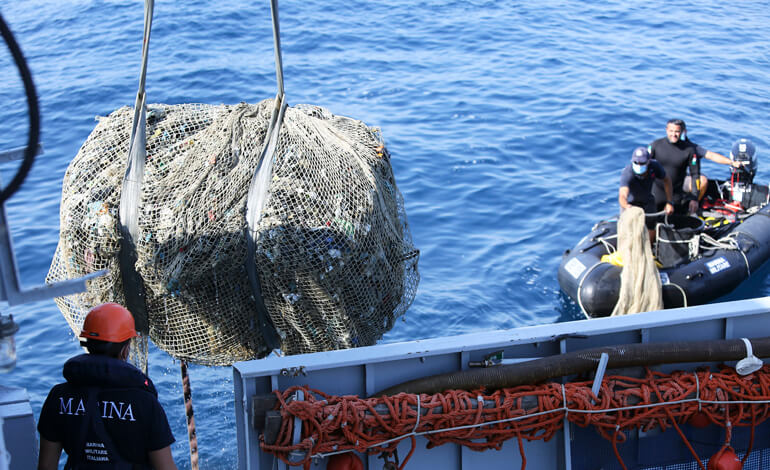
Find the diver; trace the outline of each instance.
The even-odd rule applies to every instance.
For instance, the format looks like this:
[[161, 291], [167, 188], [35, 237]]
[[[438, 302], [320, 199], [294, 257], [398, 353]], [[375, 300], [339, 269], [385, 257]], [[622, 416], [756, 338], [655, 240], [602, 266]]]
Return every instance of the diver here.
[[[653, 182], [660, 181], [666, 194], [666, 203], [663, 211], [668, 215], [674, 212], [672, 182], [662, 165], [652, 159], [646, 147], [637, 147], [632, 154], [630, 163], [625, 166], [621, 173], [618, 197], [621, 212], [633, 206], [642, 208], [646, 214], [655, 213], [657, 207], [652, 191]], [[645, 217], [651, 243], [655, 241], [655, 227], [656, 219], [652, 217]]]
[[696, 212], [699, 207], [699, 202], [707, 192], [708, 178], [700, 172], [700, 162], [703, 157], [717, 163], [728, 165], [738, 169], [742, 164], [717, 153], [706, 149], [694, 143], [687, 138], [685, 121], [678, 119], [670, 119], [666, 125], [666, 136], [651, 143], [648, 148], [651, 157], [661, 164], [671, 179], [674, 191], [674, 199], [666, 192], [661, 182], [656, 182], [653, 191], [657, 207], [662, 207], [664, 203], [674, 201], [678, 210], [685, 210], [690, 213]]

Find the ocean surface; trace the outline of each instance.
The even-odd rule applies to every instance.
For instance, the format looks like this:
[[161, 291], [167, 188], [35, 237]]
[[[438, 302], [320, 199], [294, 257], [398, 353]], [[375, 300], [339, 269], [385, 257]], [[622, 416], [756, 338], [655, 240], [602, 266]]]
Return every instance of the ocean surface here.
[[[634, 148], [664, 135], [665, 121], [675, 116], [686, 120], [691, 140], [727, 156], [734, 140], [748, 136], [759, 148], [758, 182], [770, 181], [770, 81], [770, 9], [765, 1], [567, 2], [550, 0], [532, 1], [307, 0], [280, 2], [280, 13], [286, 95], [290, 105], [308, 102], [381, 128], [391, 154], [397, 183], [403, 194], [414, 240], [421, 253], [419, 290], [411, 309], [381, 341], [393, 342], [580, 319], [579, 309], [561, 294], [555, 275], [563, 251], [576, 243], [596, 221], [616, 214], [618, 175]], [[42, 285], [57, 244], [61, 182], [67, 166], [94, 127], [94, 118], [135, 102], [141, 56], [143, 5], [141, 1], [1, 0], [0, 10], [27, 58], [40, 98], [44, 149], [22, 189], [6, 205], [23, 285]], [[147, 82], [148, 103], [255, 103], [275, 95], [276, 85], [269, 1], [160, 1], [155, 7]], [[52, 300], [3, 309], [19, 322], [17, 368], [0, 376], [2, 385], [26, 387], [37, 416], [50, 386], [60, 381], [63, 361], [80, 352], [76, 339]], [[231, 368], [190, 367], [202, 469], [227, 469], [236, 467]], [[156, 384], [177, 440], [172, 449], [179, 469], [190, 468], [179, 364], [163, 351], [151, 348], [149, 374]], [[0, 47], [0, 149], [22, 147], [27, 139], [26, 104], [22, 85], [7, 49]], [[770, 296], [770, 281], [755, 278], [741, 296]], [[705, 162], [705, 174], [725, 178], [727, 167]], [[10, 181], [18, 163], [0, 165], [3, 185]]]

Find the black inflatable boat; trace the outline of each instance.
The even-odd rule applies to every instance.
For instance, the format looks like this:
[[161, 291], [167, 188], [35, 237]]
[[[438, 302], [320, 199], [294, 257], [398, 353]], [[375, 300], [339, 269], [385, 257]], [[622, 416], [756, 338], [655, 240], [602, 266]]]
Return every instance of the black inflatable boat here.
[[[733, 181], [711, 181], [697, 215], [658, 215], [657, 239], [652, 251], [657, 260], [662, 286], [664, 308], [674, 308], [709, 303], [729, 293], [761, 267], [770, 257], [770, 188], [750, 183]], [[621, 266], [612, 263], [612, 255], [617, 247], [617, 218], [599, 222], [574, 248], [565, 251], [557, 273], [561, 289], [576, 302], [588, 317], [600, 317], [610, 315], [619, 297]]]

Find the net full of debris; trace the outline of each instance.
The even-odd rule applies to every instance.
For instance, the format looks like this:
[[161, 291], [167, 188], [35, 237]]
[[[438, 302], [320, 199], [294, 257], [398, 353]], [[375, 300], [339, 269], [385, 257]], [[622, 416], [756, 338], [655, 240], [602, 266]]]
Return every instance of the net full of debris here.
[[[389, 155], [378, 130], [315, 106], [302, 105], [286, 108], [278, 139], [266, 201], [257, 223], [255, 260], [262, 292], [254, 293], [247, 275], [246, 205], [250, 181], [259, 163], [275, 101], [266, 100], [257, 104], [214, 105], [148, 105], [145, 167], [138, 213], [139, 234], [134, 241], [137, 255], [136, 269], [145, 285], [149, 337], [159, 347], [178, 359], [205, 365], [225, 365], [266, 355], [270, 351], [257, 325], [256, 303], [259, 296], [280, 338], [282, 353], [294, 354], [371, 345], [392, 327], [394, 320], [405, 312], [414, 298], [419, 278], [417, 267], [418, 252], [413, 245], [401, 195], [394, 178]], [[73, 331], [78, 332], [90, 307], [108, 301], [125, 304], [119, 263], [120, 237], [118, 213], [134, 109], [124, 107], [101, 119], [72, 162], [64, 177], [60, 215], [60, 238], [47, 281], [75, 278], [105, 268], [110, 274], [90, 281], [87, 292], [55, 299]]]

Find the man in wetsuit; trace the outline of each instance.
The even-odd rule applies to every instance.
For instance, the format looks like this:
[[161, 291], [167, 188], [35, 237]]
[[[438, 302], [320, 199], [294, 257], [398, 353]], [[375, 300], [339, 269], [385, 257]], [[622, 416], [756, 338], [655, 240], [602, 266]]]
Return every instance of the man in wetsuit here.
[[[667, 214], [671, 214], [674, 209], [672, 199], [673, 194], [672, 183], [665, 170], [659, 163], [651, 159], [648, 150], [644, 147], [637, 147], [632, 154], [631, 161], [621, 172], [618, 201], [622, 211], [634, 206], [642, 208], [646, 214], [656, 212], [655, 199], [652, 194], [652, 186], [654, 182], [662, 182], [667, 199], [664, 210]], [[646, 223], [649, 233], [651, 242], [655, 240], [655, 218], [647, 218]]]
[[[735, 162], [720, 154], [706, 149], [690, 141], [686, 135], [686, 125], [682, 119], [672, 119], [667, 122], [666, 129], [666, 137], [654, 141], [648, 148], [651, 157], [661, 164], [672, 181], [674, 192], [673, 200], [678, 209], [686, 210], [690, 213], [694, 213], [698, 209], [700, 199], [704, 196], [707, 189], [708, 180], [705, 175], [700, 173], [700, 160], [704, 157], [717, 163], [739, 167], [741, 163]], [[664, 203], [672, 199], [666, 194], [661, 181], [656, 181], [653, 190], [657, 207], [661, 207]]]
[[174, 440], [164, 411], [157, 399], [157, 393], [153, 384], [147, 376], [126, 361], [129, 353], [131, 338], [137, 336], [133, 317], [127, 309], [115, 303], [108, 303], [92, 308], [85, 319], [81, 335], [89, 354], [82, 354], [68, 360], [63, 367], [63, 374], [67, 382], [54, 386], [45, 401], [39, 418], [40, 448], [38, 470], [56, 470], [62, 449], [69, 455], [65, 469], [139, 469], [176, 470], [170, 447]]

